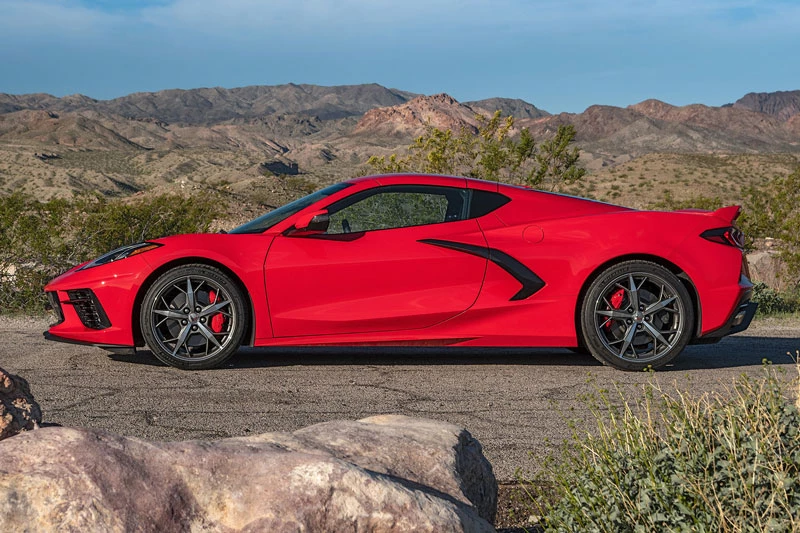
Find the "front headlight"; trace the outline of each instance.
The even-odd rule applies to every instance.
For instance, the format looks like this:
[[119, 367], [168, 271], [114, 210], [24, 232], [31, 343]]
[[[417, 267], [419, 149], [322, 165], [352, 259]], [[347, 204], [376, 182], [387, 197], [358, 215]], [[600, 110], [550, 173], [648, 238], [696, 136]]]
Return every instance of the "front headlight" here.
[[136, 255], [152, 250], [163, 245], [160, 244], [149, 242], [143, 242], [121, 247], [107, 253], [83, 266], [78, 270], [82, 270], [110, 263]]

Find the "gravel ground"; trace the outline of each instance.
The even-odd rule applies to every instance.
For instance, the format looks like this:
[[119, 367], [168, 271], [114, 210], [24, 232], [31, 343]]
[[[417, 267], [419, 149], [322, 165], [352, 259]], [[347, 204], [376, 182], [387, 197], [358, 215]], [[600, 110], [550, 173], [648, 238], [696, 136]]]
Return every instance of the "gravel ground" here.
[[[288, 431], [332, 419], [355, 419], [381, 413], [395, 413], [438, 419], [464, 426], [480, 440], [499, 480], [512, 483], [517, 470], [536, 472], [541, 458], [554, 450], [569, 434], [564, 416], [588, 420], [590, 416], [577, 397], [593, 390], [592, 380], [603, 387], [616, 381], [623, 390], [634, 390], [649, 379], [644, 373], [625, 373], [597, 364], [593, 358], [561, 350], [480, 349], [342, 348], [242, 349], [226, 368], [211, 371], [189, 372], [162, 366], [146, 349], [134, 356], [110, 356], [100, 349], [45, 341], [41, 334], [48, 322], [41, 319], [0, 317], [0, 367], [26, 377], [44, 412], [45, 421], [66, 425], [91, 427], [154, 440], [213, 439], [272, 431]], [[795, 363], [788, 354], [800, 349], [800, 317], [756, 320], [748, 330], [714, 345], [689, 347], [669, 368], [658, 372], [654, 378], [667, 385], [689, 386], [698, 392], [723, 390], [738, 374], [759, 372], [764, 358], [795, 373]]]

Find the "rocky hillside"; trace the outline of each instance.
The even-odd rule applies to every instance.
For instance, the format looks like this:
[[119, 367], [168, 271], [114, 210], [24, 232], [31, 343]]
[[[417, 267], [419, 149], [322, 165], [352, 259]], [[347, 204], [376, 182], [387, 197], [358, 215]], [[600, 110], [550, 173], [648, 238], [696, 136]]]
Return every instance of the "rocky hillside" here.
[[800, 114], [800, 90], [794, 91], [782, 91], [767, 93], [749, 93], [734, 103], [732, 107], [748, 109], [773, 116], [779, 120], [786, 121], [799, 114]]
[[372, 137], [381, 136], [387, 136], [407, 138], [421, 133], [427, 125], [442, 129], [449, 129], [458, 132], [462, 127], [477, 131], [476, 113], [480, 111], [465, 104], [461, 104], [449, 95], [443, 93], [431, 96], [420, 96], [406, 103], [397, 106], [373, 109], [365, 113], [353, 130], [354, 134], [368, 135]]
[[505, 115], [509, 115], [519, 119], [534, 118], [540, 118], [550, 116], [548, 112], [540, 109], [533, 105], [520, 99], [496, 98], [483, 99], [485, 100], [465, 102], [465, 105], [475, 109], [480, 109], [492, 112], [499, 110]]

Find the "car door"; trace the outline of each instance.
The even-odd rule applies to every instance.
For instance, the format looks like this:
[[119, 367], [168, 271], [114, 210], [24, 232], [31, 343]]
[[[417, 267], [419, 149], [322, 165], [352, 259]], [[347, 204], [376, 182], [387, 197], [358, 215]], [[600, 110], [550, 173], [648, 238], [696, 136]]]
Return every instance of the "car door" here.
[[477, 298], [486, 270], [485, 254], [465, 254], [437, 244], [443, 242], [465, 243], [479, 250], [486, 249], [486, 242], [476, 221], [468, 218], [468, 190], [453, 187], [392, 185], [365, 190], [328, 206], [330, 221], [327, 233], [316, 234], [290, 233], [277, 236], [268, 253], [265, 270], [268, 300], [274, 335], [280, 337], [347, 334], [404, 330], [424, 328], [439, 323], [467, 310]]

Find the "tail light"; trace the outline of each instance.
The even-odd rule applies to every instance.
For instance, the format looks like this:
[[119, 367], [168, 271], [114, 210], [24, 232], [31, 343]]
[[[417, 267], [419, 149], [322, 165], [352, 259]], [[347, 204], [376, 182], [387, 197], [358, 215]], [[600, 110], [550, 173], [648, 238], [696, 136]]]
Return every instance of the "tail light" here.
[[704, 231], [701, 236], [709, 241], [732, 246], [740, 249], [744, 249], [745, 240], [743, 232], [735, 227], [731, 226], [729, 227], [717, 228]]

